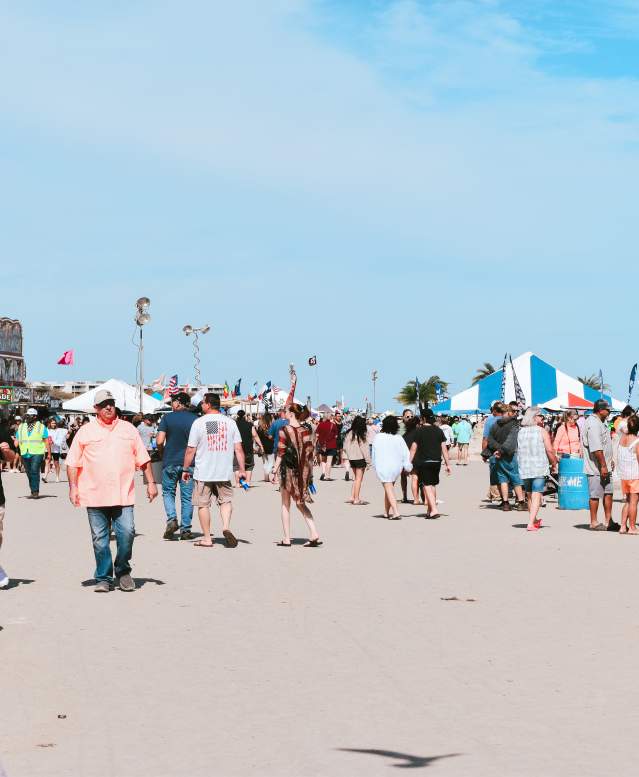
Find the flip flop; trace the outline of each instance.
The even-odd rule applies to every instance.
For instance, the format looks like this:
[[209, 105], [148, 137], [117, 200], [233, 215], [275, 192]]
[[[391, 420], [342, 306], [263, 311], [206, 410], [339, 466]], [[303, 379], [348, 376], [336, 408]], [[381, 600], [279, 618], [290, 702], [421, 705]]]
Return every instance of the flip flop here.
[[607, 527], [600, 523], [597, 524], [597, 525], [593, 527], [589, 527], [590, 532], [591, 531], [607, 531]]
[[193, 547], [201, 547], [210, 548], [214, 547], [214, 543], [213, 542], [209, 543], [206, 543], [200, 540], [193, 542]]
[[281, 542], [276, 543], [276, 546], [281, 547], [291, 547], [292, 545], [292, 543], [291, 542], [287, 543], [283, 542], [279, 541]]
[[351, 502], [351, 504], [357, 506], [367, 505], [370, 503], [367, 501], [353, 501], [355, 502]]
[[317, 547], [321, 546], [323, 543], [319, 538], [314, 540], [310, 540], [306, 543], [304, 543], [303, 547]]
[[539, 531], [540, 527], [538, 525], [534, 524], [533, 526], [527, 526], [527, 531], [530, 532], [534, 532]]

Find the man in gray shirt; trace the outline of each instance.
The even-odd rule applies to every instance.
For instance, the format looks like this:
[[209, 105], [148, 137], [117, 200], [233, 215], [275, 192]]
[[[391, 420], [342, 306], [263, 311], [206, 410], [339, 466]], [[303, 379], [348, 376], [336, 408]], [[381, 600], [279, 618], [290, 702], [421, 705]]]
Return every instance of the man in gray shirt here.
[[[601, 399], [594, 402], [593, 413], [585, 420], [582, 436], [582, 442], [584, 453], [584, 471], [588, 478], [590, 502], [590, 529], [596, 531], [619, 531], [619, 524], [612, 521], [613, 493], [612, 477], [613, 461], [613, 451], [611, 437], [606, 421], [610, 413], [610, 406], [606, 400]], [[600, 499], [603, 499], [604, 511], [604, 524], [598, 523], [597, 517]]]

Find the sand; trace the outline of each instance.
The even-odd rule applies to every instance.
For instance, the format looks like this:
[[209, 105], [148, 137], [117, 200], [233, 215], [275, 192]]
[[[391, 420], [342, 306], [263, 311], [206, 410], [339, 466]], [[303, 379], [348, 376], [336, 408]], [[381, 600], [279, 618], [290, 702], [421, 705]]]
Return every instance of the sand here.
[[[96, 595], [86, 584], [94, 570], [86, 514], [68, 504], [66, 484], [44, 485], [40, 502], [25, 500], [26, 476], [3, 475], [8, 497], [5, 540], [0, 559], [16, 583], [0, 594], [1, 711], [0, 758], [8, 777], [208, 777], [212, 775], [385, 775], [397, 767], [425, 769], [429, 777], [463, 775], [635, 775], [635, 733], [638, 674], [634, 670], [634, 641], [639, 633], [639, 616], [634, 599], [639, 538], [584, 531], [586, 513], [544, 509], [544, 531], [530, 535], [524, 529], [526, 514], [493, 510], [484, 504], [486, 468], [476, 462], [445, 479], [440, 489], [443, 517], [425, 521], [422, 508], [402, 504], [403, 521], [381, 519], [381, 487], [369, 471], [363, 493], [373, 504], [356, 508], [343, 503], [349, 493], [340, 468], [335, 482], [319, 484], [314, 509], [325, 545], [321, 549], [279, 548], [279, 497], [266, 483], [235, 495], [234, 530], [243, 541], [237, 549], [196, 549], [190, 543], [162, 541], [164, 519], [161, 499], [149, 506], [139, 492], [133, 574], [141, 587], [133, 594]], [[301, 519], [295, 515], [296, 537], [306, 536]]]

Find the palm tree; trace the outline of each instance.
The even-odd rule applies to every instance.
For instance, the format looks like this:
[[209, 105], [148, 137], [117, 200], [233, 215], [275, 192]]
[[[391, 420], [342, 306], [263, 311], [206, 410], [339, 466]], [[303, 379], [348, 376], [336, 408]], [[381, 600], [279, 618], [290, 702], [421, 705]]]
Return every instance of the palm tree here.
[[473, 377], [471, 385], [475, 385], [484, 378], [496, 372], [496, 368], [492, 364], [488, 362], [484, 362], [483, 366], [477, 370], [476, 375]]
[[[445, 394], [450, 384], [436, 375], [430, 376], [426, 381], [420, 381], [420, 403], [435, 403], [437, 400], [437, 393], [435, 388], [435, 384], [439, 383], [441, 387], [441, 392]], [[397, 401], [406, 406], [417, 404], [416, 385], [414, 380], [410, 380], [404, 386], [396, 397]]]
[[602, 387], [600, 379], [598, 375], [593, 374], [589, 376], [577, 377], [577, 380], [583, 384], [597, 391], [609, 391], [611, 385], [604, 383]]

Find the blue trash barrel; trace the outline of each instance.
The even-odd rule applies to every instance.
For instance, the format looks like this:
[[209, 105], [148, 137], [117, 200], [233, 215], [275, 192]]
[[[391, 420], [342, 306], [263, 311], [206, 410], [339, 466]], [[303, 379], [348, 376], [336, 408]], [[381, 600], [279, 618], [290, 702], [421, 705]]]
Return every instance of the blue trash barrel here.
[[573, 458], [565, 456], [559, 459], [559, 474], [558, 503], [559, 509], [574, 510], [589, 509], [589, 496], [587, 476], [583, 473], [583, 458]]

